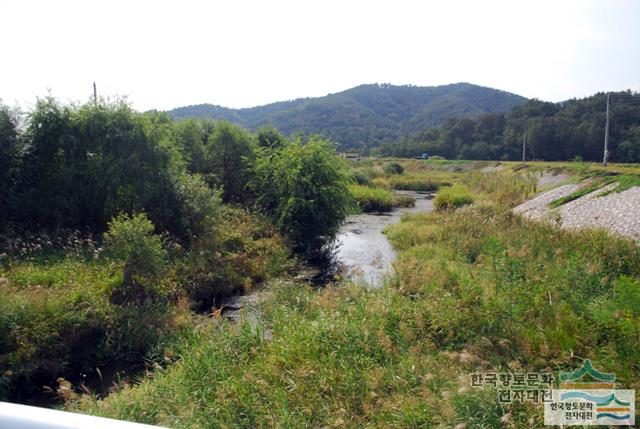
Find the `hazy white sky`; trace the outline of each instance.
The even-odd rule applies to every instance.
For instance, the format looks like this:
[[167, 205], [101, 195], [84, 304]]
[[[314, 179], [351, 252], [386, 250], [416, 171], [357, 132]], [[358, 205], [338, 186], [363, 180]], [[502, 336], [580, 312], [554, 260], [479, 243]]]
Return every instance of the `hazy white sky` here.
[[136, 109], [163, 109], [206, 102], [232, 107], [246, 107], [305, 96], [318, 96], [373, 82], [427, 86], [464, 81], [551, 101], [589, 95], [600, 90], [640, 89], [640, 0], [492, 0], [382, 1], [332, 0], [138, 1], [0, 0], [0, 98], [7, 104], [28, 107], [40, 96], [50, 93], [63, 100], [87, 101], [92, 92], [92, 81], [96, 81], [100, 95], [126, 96]]

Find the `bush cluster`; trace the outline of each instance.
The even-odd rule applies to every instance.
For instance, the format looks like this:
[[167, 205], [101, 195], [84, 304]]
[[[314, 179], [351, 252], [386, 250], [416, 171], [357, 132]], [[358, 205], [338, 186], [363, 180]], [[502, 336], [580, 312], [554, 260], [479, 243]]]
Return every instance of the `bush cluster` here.
[[397, 162], [392, 162], [387, 164], [386, 164], [384, 168], [385, 173], [389, 174], [393, 174], [400, 175], [404, 173], [404, 168], [402, 165]]
[[247, 291], [290, 267], [290, 248], [303, 252], [317, 250], [332, 238], [346, 214], [349, 205], [348, 176], [331, 143], [315, 137], [290, 141], [268, 126], [253, 134], [231, 123], [205, 120], [172, 121], [167, 115], [155, 112], [136, 113], [123, 103], [74, 106], [65, 106], [49, 98], [38, 101], [23, 130], [18, 128], [16, 115], [0, 107], [0, 399], [26, 400], [40, 396], [43, 385], [53, 386], [59, 376], [81, 383], [83, 374], [110, 363], [125, 366], [137, 362], [188, 321], [191, 309], [211, 311], [226, 296]]
[[326, 241], [334, 236], [347, 213], [350, 200], [348, 187], [349, 179], [345, 167], [335, 156], [335, 149], [329, 141], [313, 137], [306, 142], [298, 139], [278, 148], [262, 148], [257, 151], [253, 172], [252, 191], [257, 195], [256, 202], [272, 220], [280, 230], [291, 242], [294, 248], [304, 253], [314, 252], [322, 247]]
[[394, 197], [393, 192], [385, 189], [377, 188], [372, 188], [367, 186], [357, 185], [351, 185], [349, 188], [356, 205], [362, 212], [379, 212], [390, 211], [394, 205]]
[[394, 189], [401, 190], [408, 190], [420, 192], [432, 192], [437, 190], [443, 186], [450, 186], [452, 183], [430, 178], [415, 176], [403, 176], [391, 179], [391, 184]]
[[474, 199], [469, 190], [464, 185], [454, 184], [453, 186], [440, 189], [436, 195], [434, 202], [435, 207], [440, 210], [445, 209], [453, 209], [473, 203]]

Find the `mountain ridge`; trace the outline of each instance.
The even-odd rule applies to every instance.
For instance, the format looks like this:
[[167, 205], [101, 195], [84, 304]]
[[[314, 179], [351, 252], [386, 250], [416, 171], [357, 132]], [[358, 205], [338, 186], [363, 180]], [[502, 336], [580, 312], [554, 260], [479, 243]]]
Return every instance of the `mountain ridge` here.
[[251, 130], [266, 124], [273, 125], [286, 134], [301, 132], [308, 134], [319, 134], [335, 141], [343, 149], [350, 148], [367, 149], [383, 142], [406, 137], [427, 127], [441, 124], [450, 117], [475, 116], [484, 113], [504, 112], [528, 100], [524, 97], [504, 91], [463, 82], [444, 85], [424, 87], [410, 85], [364, 84], [339, 92], [319, 97], [309, 97], [271, 103], [259, 106], [235, 109], [207, 103], [175, 108], [167, 112], [176, 120], [196, 117], [228, 120]]

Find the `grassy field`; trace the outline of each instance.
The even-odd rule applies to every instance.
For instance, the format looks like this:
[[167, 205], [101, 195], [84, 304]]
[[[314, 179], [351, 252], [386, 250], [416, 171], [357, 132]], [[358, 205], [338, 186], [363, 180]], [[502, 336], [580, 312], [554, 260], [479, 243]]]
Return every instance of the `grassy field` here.
[[[65, 238], [57, 239], [47, 235], [32, 235], [17, 239], [7, 245], [16, 252], [0, 257], [0, 363], [4, 369], [0, 374], [0, 396], [27, 403], [52, 404], [61, 401], [57, 389], [70, 383], [80, 390], [103, 390], [101, 378], [114, 376], [116, 372], [130, 373], [144, 369], [145, 360], [161, 353], [163, 347], [185, 331], [191, 330], [198, 313], [211, 311], [215, 298], [244, 291], [248, 292], [267, 279], [278, 276], [288, 268], [289, 251], [272, 226], [238, 209], [225, 209], [221, 216], [215, 238], [205, 238], [190, 252], [177, 247], [168, 252], [166, 265], [158, 276], [145, 284], [143, 295], [139, 288], [132, 289], [146, 298], [123, 304], [119, 298], [126, 269], [123, 260], [113, 257], [95, 241], [73, 231], [62, 234]], [[215, 256], [215, 270], [210, 269]]]
[[[506, 163], [501, 171], [479, 172], [494, 163], [436, 162], [402, 161], [405, 175], [467, 187], [476, 202], [458, 209], [406, 216], [401, 223], [388, 228], [387, 234], [400, 253], [394, 277], [383, 288], [371, 291], [349, 284], [332, 284], [318, 290], [296, 280], [273, 281], [260, 307], [261, 325], [257, 331], [248, 322], [232, 325], [214, 317], [164, 347], [155, 369], [135, 385], [126, 385], [103, 401], [88, 395], [69, 395], [66, 407], [84, 412], [175, 427], [457, 427], [541, 427], [542, 407], [531, 402], [500, 403], [496, 391], [470, 387], [470, 374], [477, 371], [516, 372], [572, 370], [588, 357], [603, 371], [615, 372], [619, 385], [640, 389], [640, 252], [636, 243], [595, 231], [566, 231], [552, 225], [534, 223], [512, 214], [509, 208], [535, 193], [535, 181], [529, 171], [547, 167], [536, 163], [523, 168], [519, 163]], [[364, 179], [394, 180], [384, 169], [386, 160], [367, 160], [359, 168]], [[583, 175], [599, 168], [579, 173], [573, 165], [553, 163], [548, 167]], [[611, 167], [626, 175], [637, 166]]]

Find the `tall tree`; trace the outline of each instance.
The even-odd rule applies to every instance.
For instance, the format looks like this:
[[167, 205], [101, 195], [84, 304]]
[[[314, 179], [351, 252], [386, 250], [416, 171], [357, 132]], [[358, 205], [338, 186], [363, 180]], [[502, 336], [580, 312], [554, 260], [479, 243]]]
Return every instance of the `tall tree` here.
[[211, 166], [211, 171], [207, 176], [211, 185], [221, 187], [223, 192], [222, 197], [225, 202], [242, 202], [245, 198], [246, 186], [250, 178], [250, 159], [253, 153], [253, 145], [251, 136], [246, 130], [225, 120], [216, 124], [209, 137], [207, 151], [208, 162]]
[[5, 105], [0, 104], [0, 228], [4, 226], [11, 217], [15, 204], [14, 197], [15, 177], [17, 170], [19, 158], [19, 154], [18, 135], [16, 123], [16, 118]]

